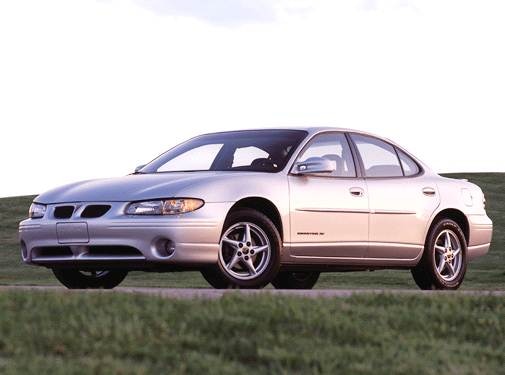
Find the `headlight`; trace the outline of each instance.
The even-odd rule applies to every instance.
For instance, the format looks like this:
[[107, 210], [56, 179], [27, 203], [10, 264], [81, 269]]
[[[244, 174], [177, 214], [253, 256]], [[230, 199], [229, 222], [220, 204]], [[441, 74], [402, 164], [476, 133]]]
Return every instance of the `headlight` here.
[[40, 218], [41, 218], [45, 215], [46, 209], [46, 205], [36, 203], [32, 203], [29, 209], [29, 217], [33, 219]]
[[186, 199], [171, 199], [136, 202], [129, 204], [126, 210], [126, 214], [131, 215], [174, 215], [181, 214], [197, 210], [204, 205], [204, 200], [188, 198]]

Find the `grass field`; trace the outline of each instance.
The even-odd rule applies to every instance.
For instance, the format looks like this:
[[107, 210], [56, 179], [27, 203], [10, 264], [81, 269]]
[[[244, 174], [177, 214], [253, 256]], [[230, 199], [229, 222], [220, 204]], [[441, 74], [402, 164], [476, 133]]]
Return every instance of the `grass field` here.
[[[488, 173], [486, 174], [466, 174], [454, 175], [450, 177], [466, 178], [482, 187], [486, 195], [487, 201], [488, 214], [493, 220], [495, 226], [493, 243], [490, 253], [486, 256], [471, 263], [462, 289], [505, 289], [505, 173]], [[49, 269], [26, 266], [21, 263], [17, 241], [17, 226], [19, 221], [26, 217], [28, 208], [33, 197], [0, 198], [0, 284], [58, 285]], [[323, 274], [316, 287], [321, 288], [416, 288], [408, 271], [377, 271], [373, 272], [345, 273], [331, 273]], [[209, 287], [198, 272], [154, 274], [148, 273], [134, 272], [129, 275], [123, 285], [138, 286], [183, 287]]]
[[105, 373], [109, 374], [182, 373], [214, 374], [273, 373], [317, 374], [321, 373], [380, 374], [505, 374], [505, 299], [489, 296], [435, 295], [367, 295], [333, 299], [308, 299], [265, 295], [252, 297], [228, 296], [218, 300], [172, 300], [149, 296], [104, 293], [0, 292], [0, 374], [60, 374]]

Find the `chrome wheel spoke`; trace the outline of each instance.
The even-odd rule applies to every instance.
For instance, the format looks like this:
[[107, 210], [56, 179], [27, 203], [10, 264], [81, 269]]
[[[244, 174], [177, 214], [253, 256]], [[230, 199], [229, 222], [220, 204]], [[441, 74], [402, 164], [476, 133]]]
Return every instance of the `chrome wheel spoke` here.
[[453, 252], [453, 256], [456, 257], [460, 254], [461, 250], [462, 249], [458, 249]]
[[246, 261], [244, 258], [243, 262], [246, 266], [249, 271], [250, 275], [256, 275], [257, 273], [256, 269], [253, 263], [252, 258], [248, 258]]
[[437, 245], [435, 245], [435, 249], [438, 253], [443, 255], [445, 252], [445, 247]]
[[455, 270], [453, 264], [450, 262], [445, 263], [447, 264], [450, 271], [450, 275], [453, 276], [451, 275], [455, 275]]
[[443, 255], [440, 259], [439, 263], [437, 267], [439, 273], [442, 273], [443, 269], [444, 270], [446, 263], [444, 258]]
[[265, 245], [261, 246], [254, 247], [250, 250], [253, 250], [255, 254], [257, 254], [265, 251], [269, 249], [269, 246], [268, 245]]
[[240, 260], [240, 258], [236, 253], [231, 260], [227, 265], [226, 268], [231, 270]]
[[81, 274], [87, 277], [94, 278], [98, 278], [103, 276], [107, 274], [109, 272], [107, 271], [102, 271], [92, 270], [90, 271], [79, 271]]
[[249, 243], [249, 247], [252, 241], [251, 236], [251, 228], [249, 224], [245, 224], [244, 231], [243, 242], [248, 243]]
[[222, 240], [222, 242], [226, 243], [232, 246], [233, 248], [238, 249], [239, 245], [239, 241], [233, 240], [226, 237], [223, 237]]
[[451, 241], [449, 232], [446, 232], [445, 235], [445, 248], [448, 249], [451, 247]]

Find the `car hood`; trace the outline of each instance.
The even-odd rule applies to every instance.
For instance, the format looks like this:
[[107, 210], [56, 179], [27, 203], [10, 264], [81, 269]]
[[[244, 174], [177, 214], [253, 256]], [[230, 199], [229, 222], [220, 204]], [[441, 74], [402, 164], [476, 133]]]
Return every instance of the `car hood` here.
[[[69, 202], [81, 202], [85, 201], [98, 202], [105, 201], [112, 202], [116, 201], [120, 202], [144, 200], [184, 196], [184, 189], [194, 185], [203, 183], [209, 180], [220, 180], [230, 173], [224, 172], [185, 172], [181, 173], [137, 174], [114, 178], [83, 181], [63, 186], [49, 191], [38, 196], [35, 201], [40, 203], [49, 204]], [[231, 172], [235, 176], [240, 173]]]

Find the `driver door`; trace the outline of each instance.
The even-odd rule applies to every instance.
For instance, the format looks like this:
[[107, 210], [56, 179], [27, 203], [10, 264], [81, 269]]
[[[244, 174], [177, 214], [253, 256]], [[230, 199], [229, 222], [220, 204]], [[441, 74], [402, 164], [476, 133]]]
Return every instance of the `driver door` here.
[[297, 162], [304, 162], [308, 159], [324, 158], [335, 162], [335, 170], [330, 173], [289, 175], [291, 232], [291, 255], [296, 257], [313, 258], [338, 258], [343, 257], [360, 258], [365, 255], [368, 244], [369, 207], [367, 187], [365, 181], [357, 176], [355, 165], [348, 141], [344, 133], [333, 132], [316, 135], [298, 157]]

